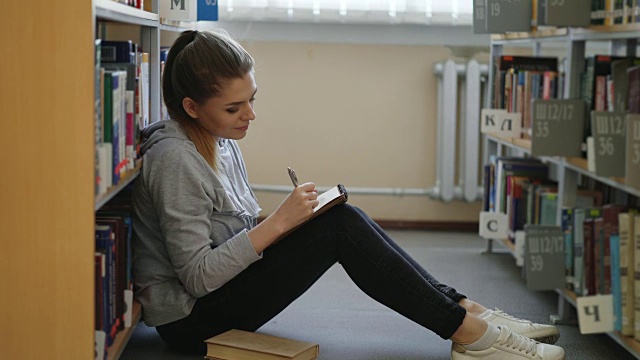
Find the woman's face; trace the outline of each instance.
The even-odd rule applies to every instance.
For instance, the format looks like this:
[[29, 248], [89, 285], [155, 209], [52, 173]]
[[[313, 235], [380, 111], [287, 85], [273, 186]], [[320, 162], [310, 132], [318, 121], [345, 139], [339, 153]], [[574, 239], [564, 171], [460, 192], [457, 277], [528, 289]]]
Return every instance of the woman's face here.
[[194, 118], [217, 139], [221, 138], [237, 140], [244, 138], [246, 135], [251, 121], [255, 119], [256, 115], [253, 109], [254, 105], [255, 96], [257, 89], [253, 73], [249, 72], [244, 77], [234, 79], [226, 83], [221, 90], [219, 96], [211, 98], [202, 104], [197, 104], [192, 102], [194, 114], [189, 114]]

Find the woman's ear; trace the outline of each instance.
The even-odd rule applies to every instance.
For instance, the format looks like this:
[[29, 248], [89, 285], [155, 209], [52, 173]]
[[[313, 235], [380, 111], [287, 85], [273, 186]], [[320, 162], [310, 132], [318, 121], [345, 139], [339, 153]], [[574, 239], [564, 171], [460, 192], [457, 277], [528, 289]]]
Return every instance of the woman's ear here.
[[197, 110], [198, 106], [197, 103], [190, 98], [189, 97], [185, 97], [182, 101], [182, 105], [185, 110], [186, 113], [191, 117], [195, 119], [198, 118]]

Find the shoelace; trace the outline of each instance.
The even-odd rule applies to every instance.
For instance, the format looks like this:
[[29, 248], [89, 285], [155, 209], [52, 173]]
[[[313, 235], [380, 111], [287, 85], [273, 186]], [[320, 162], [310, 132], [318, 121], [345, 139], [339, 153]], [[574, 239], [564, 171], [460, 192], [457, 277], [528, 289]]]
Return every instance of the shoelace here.
[[537, 352], [536, 347], [537, 343], [533, 340], [525, 337], [513, 332], [511, 332], [507, 339], [502, 343], [506, 346], [519, 351], [523, 351], [527, 354], [531, 354], [532, 356], [536, 356]]
[[524, 323], [532, 324], [532, 322], [528, 320], [520, 319], [510, 315], [505, 312], [501, 310], [496, 308], [494, 311], [494, 313], [506, 318], [510, 320], [521, 322], [526, 322]]

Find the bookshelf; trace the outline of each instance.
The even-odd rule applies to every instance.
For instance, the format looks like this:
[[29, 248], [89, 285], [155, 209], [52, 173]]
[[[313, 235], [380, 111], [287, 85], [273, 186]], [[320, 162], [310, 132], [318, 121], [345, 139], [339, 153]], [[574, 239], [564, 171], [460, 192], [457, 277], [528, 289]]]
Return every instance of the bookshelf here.
[[[549, 42], [564, 43], [566, 48], [565, 73], [564, 99], [580, 98], [580, 75], [584, 70], [585, 49], [588, 41], [610, 42], [611, 55], [635, 56], [640, 36], [640, 23], [608, 26], [593, 26], [585, 28], [573, 28], [551, 29], [533, 32], [501, 35], [491, 35], [491, 61], [503, 54], [506, 46], [532, 46], [534, 56], [540, 56], [541, 45]], [[551, 167], [550, 177], [558, 183], [558, 195], [559, 203], [556, 223], [561, 224], [561, 207], [566, 206], [571, 207], [575, 205], [578, 186], [581, 178], [589, 178], [629, 195], [640, 196], [640, 189], [628, 186], [623, 178], [598, 176], [589, 170], [586, 159], [579, 157], [539, 157]], [[531, 140], [498, 137], [494, 134], [484, 134], [485, 164], [489, 155], [531, 156]], [[564, 310], [576, 307], [576, 293], [565, 289], [556, 289], [559, 296], [558, 315], [551, 318], [560, 321], [571, 320], [571, 314]], [[640, 342], [616, 332], [612, 332], [607, 334], [636, 358], [640, 359]], [[487, 248], [491, 252], [493, 240], [488, 240]], [[490, 92], [488, 104], [493, 104], [493, 93]], [[493, 74], [491, 73], [489, 82], [493, 82]], [[493, 83], [488, 87], [493, 90]], [[493, 66], [489, 67], [493, 72]]]
[[[562, 174], [572, 173], [574, 176], [578, 174], [592, 178], [598, 181], [636, 196], [640, 196], [640, 189], [632, 188], [624, 184], [624, 178], [606, 178], [600, 177], [589, 171], [587, 167], [586, 159], [582, 158], [548, 157], [540, 157], [543, 161], [551, 164], [557, 168], [562, 166], [563, 170], [556, 170], [557, 173]], [[486, 135], [485, 138], [487, 142], [505, 147], [500, 153], [510, 153], [525, 154], [529, 155], [531, 147], [530, 141], [523, 139], [504, 138], [494, 135]], [[566, 289], [555, 289], [559, 296], [559, 301], [558, 314], [550, 316], [553, 322], [568, 322], [570, 323], [574, 321], [565, 310], [567, 304], [575, 308], [577, 295], [573, 292]], [[637, 358], [640, 359], [640, 343], [631, 337], [623, 336], [618, 332], [610, 332], [606, 334]], [[488, 252], [492, 252], [492, 242], [495, 241], [502, 245], [515, 257], [515, 246], [509, 239], [488, 239]], [[563, 181], [563, 178], [558, 178], [559, 183]]]
[[[95, 212], [138, 176], [138, 169], [134, 170], [106, 195], [97, 198], [94, 194], [95, 173], [94, 114], [94, 39], [103, 24], [130, 24], [138, 27], [143, 45], [150, 51], [150, 80], [151, 122], [160, 118], [160, 74], [159, 69], [160, 19], [157, 13], [157, 1], [144, 1], [152, 5], [153, 11], [143, 11], [109, 0], [76, 1], [60, 0], [53, 6], [43, 6], [39, 2], [17, 1], [4, 8], [0, 36], [0, 44], [6, 50], [0, 58], [3, 80], [0, 84], [0, 103], [3, 109], [3, 128], [0, 132], [0, 163], [4, 169], [0, 178], [0, 242], [4, 248], [0, 252], [0, 280], [4, 287], [0, 294], [0, 359], [33, 359], [40, 358], [80, 360], [94, 359], [94, 228]], [[130, 327], [118, 334], [107, 356], [111, 360], [119, 357], [134, 329]], [[134, 302], [133, 324], [140, 319], [140, 305]], [[180, 32], [185, 24], [170, 27]]]
[[[149, 63], [149, 123], [159, 121], [161, 117], [161, 82], [160, 53], [161, 39], [163, 31], [179, 32], [197, 27], [196, 22], [172, 21], [159, 17], [159, 4], [157, 0], [148, 0], [144, 2], [144, 9], [139, 9], [111, 0], [93, 0], [93, 8], [94, 38], [100, 38], [104, 40], [130, 40], [138, 45], [142, 52], [148, 53]], [[141, 305], [134, 300], [132, 306], [131, 326], [118, 332], [107, 351], [106, 360], [118, 360], [141, 318]], [[116, 184], [110, 187], [106, 193], [96, 196], [94, 200], [94, 212], [97, 212], [118, 195], [139, 176], [142, 164], [138, 162], [135, 167], [127, 171]]]
[[0, 43], [5, 50], [0, 58], [3, 80], [0, 85], [0, 103], [4, 111], [2, 118], [3, 129], [0, 133], [0, 163], [5, 169], [0, 176], [0, 242], [3, 248], [0, 252], [0, 278], [3, 288], [0, 292], [0, 359], [93, 359], [93, 233], [94, 185], [93, 104], [93, 71], [92, 2], [61, 0], [51, 6], [29, 1], [14, 2], [4, 8]]

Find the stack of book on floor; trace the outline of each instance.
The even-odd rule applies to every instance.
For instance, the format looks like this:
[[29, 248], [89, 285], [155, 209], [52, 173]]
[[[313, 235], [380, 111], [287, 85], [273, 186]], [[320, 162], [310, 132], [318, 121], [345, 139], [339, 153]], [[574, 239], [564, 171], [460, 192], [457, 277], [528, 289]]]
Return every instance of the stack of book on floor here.
[[312, 343], [269, 335], [238, 330], [234, 329], [206, 340], [207, 348], [207, 353], [204, 359], [217, 360], [282, 360], [286, 359], [297, 360], [312, 360], [316, 359], [319, 353], [319, 344]]

